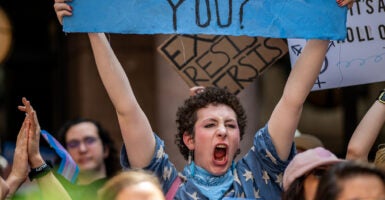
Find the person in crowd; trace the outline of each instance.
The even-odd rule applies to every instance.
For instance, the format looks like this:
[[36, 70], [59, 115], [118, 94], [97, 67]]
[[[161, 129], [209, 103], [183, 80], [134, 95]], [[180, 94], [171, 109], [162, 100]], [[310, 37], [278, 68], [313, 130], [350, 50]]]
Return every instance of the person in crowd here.
[[100, 123], [94, 120], [82, 118], [76, 118], [65, 123], [60, 129], [58, 133], [58, 141], [66, 148], [68, 152], [77, 164], [79, 168], [79, 174], [75, 185], [63, 179], [59, 179], [70, 193], [73, 199], [84, 199], [86, 195], [91, 199], [95, 199], [96, 195], [95, 191], [102, 187], [107, 180], [115, 175], [121, 168], [119, 164], [118, 154], [110, 134], [102, 127]]
[[23, 122], [17, 137], [16, 144], [16, 148], [15, 148], [13, 161], [10, 173], [6, 180], [0, 177], [0, 195], [1, 199], [9, 198], [13, 196], [13, 195], [24, 181], [25, 181], [28, 175], [28, 135], [31, 124], [30, 119], [26, 116]]
[[338, 163], [330, 167], [320, 179], [316, 195], [315, 196], [315, 200], [362, 200], [366, 199], [381, 200], [385, 199], [385, 172], [374, 165], [375, 164], [362, 161], [347, 161]]
[[[184, 169], [180, 178], [177, 170], [165, 154], [162, 140], [154, 134], [147, 118], [136, 100], [124, 71], [113, 52], [104, 34], [94, 34], [90, 33], [89, 36], [100, 76], [117, 112], [120, 126], [125, 145], [122, 151], [121, 158], [123, 166], [128, 169], [137, 168], [143, 168], [154, 172], [160, 179], [164, 193], [172, 191], [174, 181], [180, 180], [181, 184], [176, 184], [178, 188], [174, 195], [175, 199], [188, 199], [192, 198], [209, 199], [220, 199], [224, 197], [234, 197], [280, 199], [281, 187], [280, 177], [282, 177], [284, 170], [295, 153], [293, 143], [294, 133], [300, 117], [303, 104], [313, 85], [320, 71], [330, 41], [314, 40], [309, 40], [289, 77], [281, 99], [273, 112], [269, 122], [260, 130], [256, 133], [253, 146], [246, 156], [237, 163], [234, 162], [234, 158], [237, 154], [246, 123], [246, 116], [237, 98], [226, 90], [207, 86], [202, 92], [187, 99], [184, 106], [180, 107], [177, 114], [178, 132], [176, 136], [176, 141], [184, 157], [191, 161]], [[60, 21], [63, 16], [71, 13], [70, 6], [63, 1], [57, 0], [54, 6]]]
[[[303, 104], [313, 86], [322, 66], [328, 47], [329, 41], [323, 40], [309, 40], [306, 45], [289, 76], [281, 98], [266, 125], [255, 134], [253, 146], [247, 154], [237, 162], [233, 160], [238, 153], [246, 122], [246, 117], [243, 109], [236, 97], [224, 89], [209, 87], [187, 99], [177, 112], [177, 129], [176, 142], [185, 159], [189, 161], [180, 176], [164, 151], [163, 141], [153, 131], [148, 120], [136, 99], [124, 70], [115, 55], [104, 33], [88, 33], [100, 77], [116, 110], [124, 142], [120, 161], [125, 169], [141, 168], [154, 172], [161, 181], [163, 193], [176, 199], [221, 199], [225, 197], [274, 199], [280, 199], [283, 172], [295, 153], [293, 142], [294, 136], [301, 114]], [[64, 16], [71, 16], [72, 8], [63, 0], [56, 0], [54, 7], [60, 23]]]
[[23, 105], [18, 107], [20, 111], [26, 112], [26, 115], [16, 140], [16, 146], [11, 170], [10, 174], [5, 181], [0, 177], [0, 199], [10, 199], [23, 182], [29, 177], [30, 180], [36, 180], [41, 191], [42, 199], [53, 199], [70, 200], [71, 198], [63, 187], [53, 174], [49, 165], [44, 161], [39, 149], [40, 129], [36, 113], [26, 98], [22, 98]]
[[60, 175], [55, 174], [57, 178], [69, 194], [73, 200], [80, 199], [87, 199], [94, 200], [98, 197], [96, 191], [100, 189], [110, 177], [114, 176], [121, 168], [119, 164], [118, 154], [113, 142], [108, 133], [98, 122], [88, 119], [79, 118], [77, 119], [71, 120], [64, 124], [59, 131], [58, 136], [59, 141], [64, 146], [79, 168], [79, 173], [75, 185]]
[[361, 120], [359, 124], [353, 133], [348, 145], [346, 159], [351, 160], [357, 160], [368, 161], [368, 157], [370, 150], [374, 144], [384, 124], [385, 120], [385, 90], [382, 90], [372, 105]]
[[284, 191], [282, 195], [282, 200], [313, 200], [317, 189], [319, 179], [323, 174], [330, 166], [343, 160], [336, 157], [333, 153], [326, 149], [322, 147], [317, 147], [298, 153], [290, 163], [286, 169], [283, 178], [283, 185]]
[[[358, 160], [367, 162], [369, 153], [382, 127], [385, 120], [385, 106], [381, 99], [383, 95], [383, 90], [364, 116], [355, 130], [348, 144], [346, 158], [348, 160]], [[306, 159], [309, 152], [305, 154], [298, 154], [288, 166], [284, 174], [284, 187], [283, 200], [289, 200], [300, 199], [311, 200], [313, 199], [319, 182], [319, 176], [314, 176], [309, 172], [321, 166], [322, 165], [313, 165], [314, 162], [310, 159]], [[313, 166], [310, 168], [306, 168], [306, 170], [302, 170], [298, 169], [298, 165]], [[294, 162], [297, 160], [302, 162]]]
[[133, 169], [134, 170], [125, 171], [120, 173], [112, 178], [99, 190], [98, 195], [99, 200], [166, 200], [164, 195], [159, 181], [157, 177], [150, 173], [146, 171], [138, 169], [137, 170]]

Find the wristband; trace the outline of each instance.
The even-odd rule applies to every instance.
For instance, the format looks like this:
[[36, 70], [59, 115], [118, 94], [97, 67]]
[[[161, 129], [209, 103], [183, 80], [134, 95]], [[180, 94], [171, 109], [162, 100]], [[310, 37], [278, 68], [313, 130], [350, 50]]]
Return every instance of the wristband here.
[[385, 89], [382, 90], [382, 92], [381, 90], [377, 99], [378, 101], [384, 104], [385, 104]]
[[45, 163], [40, 166], [36, 168], [32, 168], [29, 173], [28, 176], [31, 182], [34, 179], [42, 177], [49, 173], [51, 170], [51, 166], [49, 164]]

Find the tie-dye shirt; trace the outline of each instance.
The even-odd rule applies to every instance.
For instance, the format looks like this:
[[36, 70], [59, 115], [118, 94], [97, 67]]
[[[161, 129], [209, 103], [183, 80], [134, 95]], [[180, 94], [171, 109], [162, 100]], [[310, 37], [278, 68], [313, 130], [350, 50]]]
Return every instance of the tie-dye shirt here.
[[[268, 131], [267, 124], [255, 134], [253, 145], [247, 154], [240, 159], [235, 165], [233, 172], [234, 179], [232, 185], [225, 195], [226, 199], [237, 198], [254, 199], [277, 200], [281, 199], [283, 173], [286, 167], [295, 154], [294, 142], [292, 146], [288, 161], [281, 161], [275, 149]], [[175, 167], [168, 158], [168, 156], [164, 151], [164, 143], [159, 137], [155, 135], [156, 141], [156, 150], [149, 166], [144, 169], [152, 171], [160, 178], [165, 195], [178, 175], [183, 180], [173, 199], [188, 200], [203, 200], [208, 198], [204, 196], [193, 182], [188, 180], [183, 172], [179, 173]], [[130, 167], [127, 157], [124, 145], [121, 152], [121, 163], [124, 169], [129, 169]]]

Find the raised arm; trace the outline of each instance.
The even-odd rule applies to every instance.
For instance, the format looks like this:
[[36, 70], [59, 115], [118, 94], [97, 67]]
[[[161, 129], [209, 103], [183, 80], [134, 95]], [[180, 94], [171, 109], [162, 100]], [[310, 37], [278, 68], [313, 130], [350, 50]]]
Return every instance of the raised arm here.
[[155, 150], [155, 139], [149, 122], [145, 114], [138, 103], [132, 90], [131, 86], [123, 68], [117, 59], [106, 37], [103, 33], [90, 33], [89, 36], [96, 63], [99, 74], [110, 98], [116, 110], [118, 119], [127, 153], [127, 155], [132, 168], [143, 168], [149, 164]]
[[329, 41], [323, 40], [309, 40], [306, 44], [301, 54], [298, 58], [288, 78], [281, 98], [274, 109], [268, 123], [268, 128], [274, 145], [278, 154], [282, 160], [286, 160], [288, 158], [293, 141], [296, 128], [297, 128], [302, 111], [303, 105], [315, 82], [321, 69], [328, 47]]
[[360, 160], [367, 161], [369, 153], [385, 121], [385, 104], [377, 100], [373, 104], [364, 116], [355, 130], [350, 140], [348, 145], [346, 159], [351, 160]]
[[[145, 114], [139, 105], [136, 99], [124, 70], [115, 55], [106, 37], [103, 33], [90, 33], [89, 37], [94, 55], [98, 71], [103, 83], [116, 111], [127, 154], [131, 167], [136, 168], [143, 168], [149, 164], [155, 150], [155, 139], [149, 122]], [[62, 23], [63, 17], [72, 15], [72, 8], [62, 0], [55, 0], [54, 8], [60, 23]]]
[[[45, 162], [40, 153], [39, 149], [40, 131], [40, 127], [36, 113], [30, 104], [30, 103], [26, 98], [22, 98], [23, 106], [18, 106], [19, 110], [25, 112], [27, 115], [28, 121], [26, 129], [28, 141], [27, 150], [28, 148], [28, 160], [31, 168], [37, 168], [43, 165]], [[70, 196], [61, 184], [54, 175], [51, 170], [49, 173], [41, 177], [36, 179], [40, 189], [43, 199], [48, 199], [46, 200], [52, 199], [71, 200]]]

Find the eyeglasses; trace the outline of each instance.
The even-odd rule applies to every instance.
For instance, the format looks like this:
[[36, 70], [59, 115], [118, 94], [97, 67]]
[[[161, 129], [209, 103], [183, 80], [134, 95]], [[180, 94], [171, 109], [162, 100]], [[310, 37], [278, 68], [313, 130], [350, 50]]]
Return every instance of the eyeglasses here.
[[66, 143], [67, 148], [72, 149], [79, 148], [79, 147], [82, 142], [87, 146], [89, 146], [95, 143], [98, 139], [99, 138], [88, 136], [90, 137], [86, 137], [81, 140], [71, 140]]

